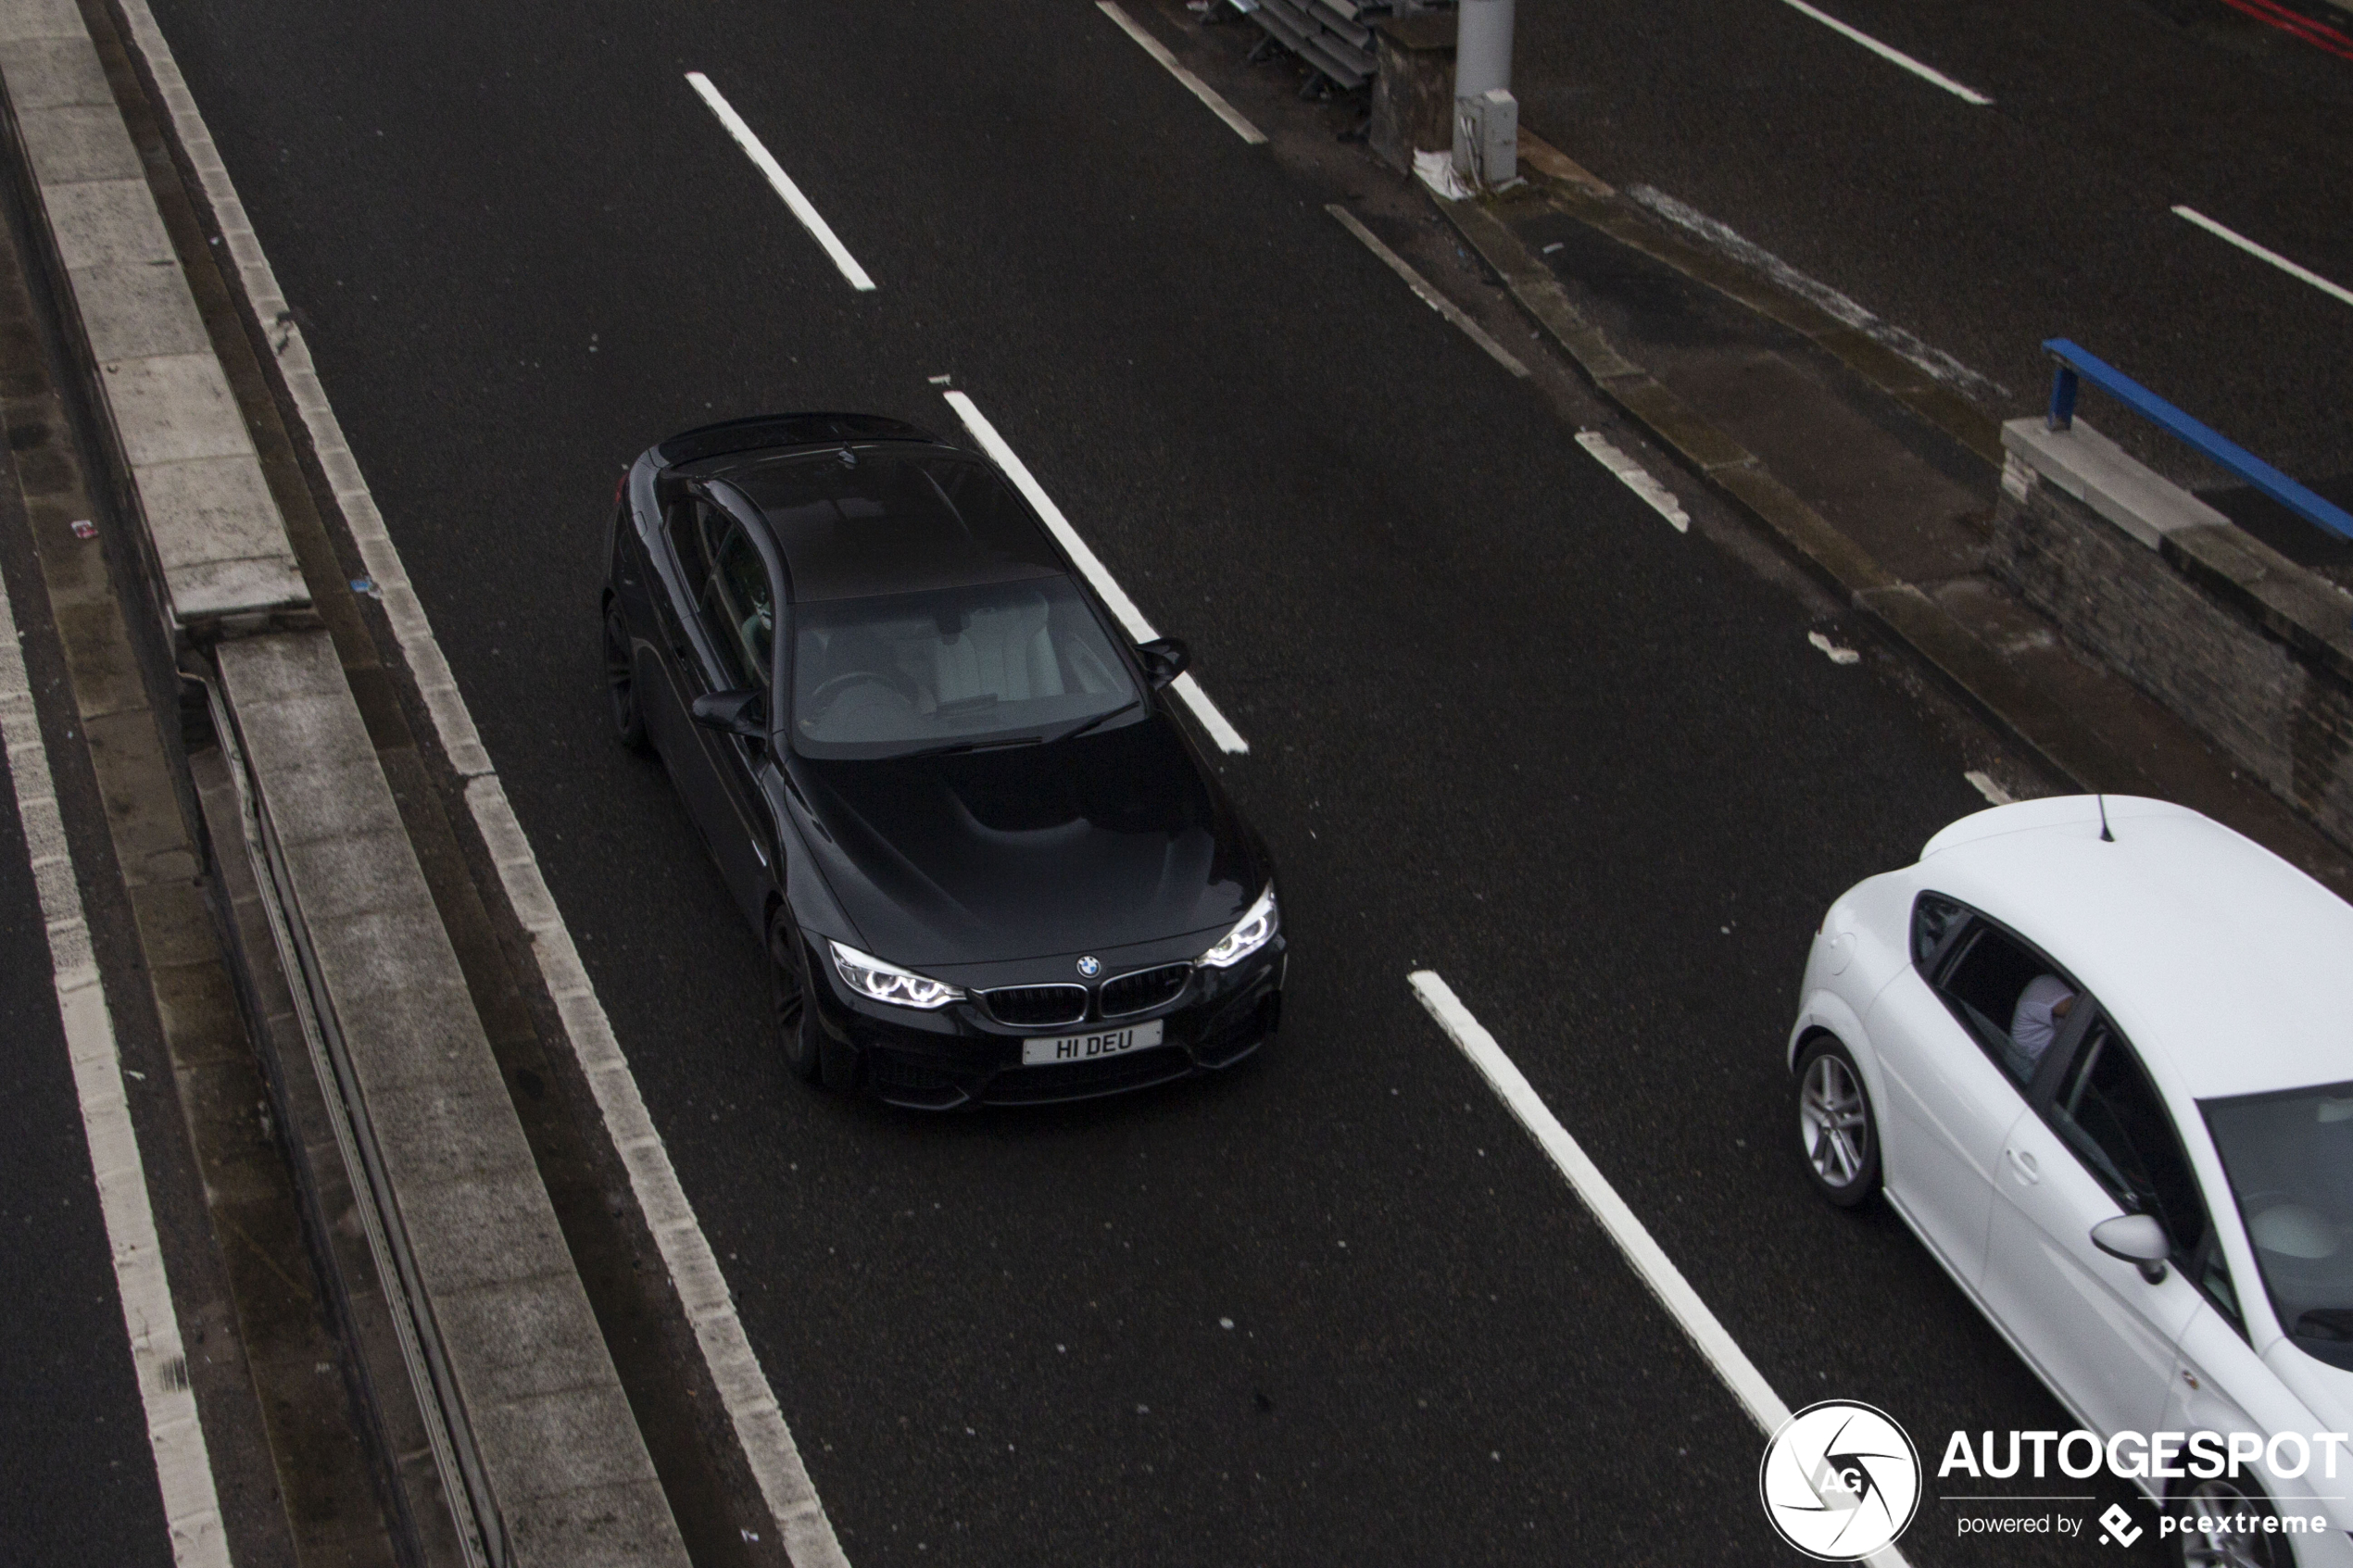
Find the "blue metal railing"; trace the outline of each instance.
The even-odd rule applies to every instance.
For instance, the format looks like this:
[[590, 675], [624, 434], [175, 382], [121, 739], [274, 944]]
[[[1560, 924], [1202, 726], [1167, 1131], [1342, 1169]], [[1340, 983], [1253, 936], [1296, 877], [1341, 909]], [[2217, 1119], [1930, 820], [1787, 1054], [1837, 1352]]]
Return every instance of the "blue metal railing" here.
[[2098, 388], [2304, 519], [2342, 538], [2353, 541], [2353, 516], [2157, 395], [2070, 341], [2054, 338], [2042, 345], [2057, 360], [2048, 409], [2048, 425], [2053, 431], [2067, 430], [2071, 424], [2080, 377]]

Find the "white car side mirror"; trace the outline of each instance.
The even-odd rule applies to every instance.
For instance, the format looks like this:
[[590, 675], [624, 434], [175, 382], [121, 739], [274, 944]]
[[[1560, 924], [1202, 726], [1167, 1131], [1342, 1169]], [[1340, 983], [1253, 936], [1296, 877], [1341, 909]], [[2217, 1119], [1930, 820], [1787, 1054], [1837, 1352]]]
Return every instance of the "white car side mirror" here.
[[2163, 1282], [2167, 1275], [2166, 1261], [2172, 1248], [2161, 1223], [2147, 1214], [2124, 1214], [2103, 1222], [2091, 1229], [2090, 1239], [2098, 1250], [2112, 1257], [2137, 1264], [2144, 1278], [2152, 1285]]

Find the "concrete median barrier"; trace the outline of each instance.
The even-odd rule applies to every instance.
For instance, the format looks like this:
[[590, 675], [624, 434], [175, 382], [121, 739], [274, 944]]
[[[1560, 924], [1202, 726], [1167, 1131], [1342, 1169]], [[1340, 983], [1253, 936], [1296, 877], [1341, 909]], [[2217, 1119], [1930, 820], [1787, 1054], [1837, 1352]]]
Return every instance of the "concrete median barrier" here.
[[0, 0], [0, 71], [32, 209], [112, 451], [116, 478], [182, 672], [203, 674], [235, 740], [258, 825], [264, 884], [280, 908], [281, 961], [307, 998], [355, 1135], [350, 1187], [373, 1206], [418, 1348], [412, 1368], [469, 1559], [502, 1564], [686, 1564], [688, 1557], [376, 751], [331, 637], [311, 611], [311, 594], [82, 14], [69, 0]]

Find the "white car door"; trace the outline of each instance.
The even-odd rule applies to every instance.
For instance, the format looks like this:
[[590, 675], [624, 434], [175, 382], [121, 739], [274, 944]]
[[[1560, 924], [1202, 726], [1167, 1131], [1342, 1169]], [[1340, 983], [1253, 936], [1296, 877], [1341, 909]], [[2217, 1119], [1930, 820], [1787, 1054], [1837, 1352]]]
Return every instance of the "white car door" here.
[[[2092, 1020], [2043, 1113], [2020, 1117], [2002, 1148], [1982, 1290], [1987, 1308], [2059, 1396], [2099, 1433], [2150, 1429], [2163, 1411], [2182, 1336], [2203, 1301], [2182, 1266], [2204, 1237], [2206, 1220], [2194, 1176], [2156, 1090], [2122, 1036], [2102, 1019]], [[2090, 1238], [2092, 1227], [2127, 1212], [2151, 1213], [2166, 1226], [2176, 1258], [2155, 1284], [2145, 1278], [2139, 1265], [2100, 1252]]]
[[1888, 1192], [1957, 1276], [1974, 1287], [1984, 1261], [1996, 1163], [2009, 1129], [2027, 1111], [2024, 1093], [2034, 1065], [2013, 1050], [2005, 1027], [2020, 991], [2051, 966], [2010, 934], [1931, 891], [1917, 900], [1913, 915], [1914, 968], [1882, 989], [1865, 1022], [1885, 1077], [1881, 1161]]

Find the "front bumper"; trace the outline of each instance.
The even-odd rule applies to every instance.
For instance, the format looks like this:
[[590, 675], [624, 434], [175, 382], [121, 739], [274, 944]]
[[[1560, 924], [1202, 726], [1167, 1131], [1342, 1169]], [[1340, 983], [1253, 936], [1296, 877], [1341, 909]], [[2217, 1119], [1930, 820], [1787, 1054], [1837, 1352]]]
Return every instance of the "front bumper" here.
[[[949, 1110], [989, 1105], [1048, 1104], [1124, 1092], [1232, 1066], [1255, 1051], [1277, 1029], [1288, 944], [1281, 935], [1232, 970], [1196, 968], [1179, 995], [1159, 1006], [1104, 1021], [1092, 1002], [1085, 1021], [1065, 1025], [1020, 1027], [1000, 1022], [975, 998], [928, 1012], [890, 1006], [850, 994], [828, 963], [819, 966], [812, 989], [819, 1025], [831, 1047], [855, 1050], [860, 1087], [887, 1103], [913, 1109]], [[1162, 1045], [1089, 1061], [1026, 1066], [1021, 1062], [1023, 1040], [1119, 1028], [1156, 1020], [1164, 1025]], [[1049, 965], [1058, 980], [1072, 970], [1055, 960]], [[950, 971], [938, 975], [963, 985], [965, 978]]]

